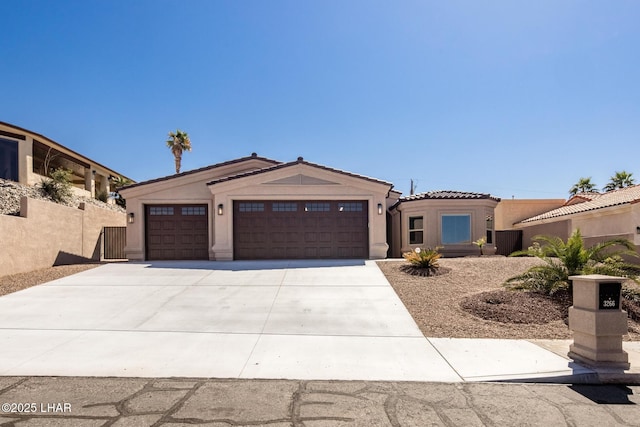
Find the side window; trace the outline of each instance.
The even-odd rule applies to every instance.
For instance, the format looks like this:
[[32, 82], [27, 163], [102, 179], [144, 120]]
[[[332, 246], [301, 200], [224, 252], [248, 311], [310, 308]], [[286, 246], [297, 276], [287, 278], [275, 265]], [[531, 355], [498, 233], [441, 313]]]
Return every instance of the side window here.
[[424, 239], [423, 216], [417, 217], [409, 217], [409, 244], [423, 244]]
[[486, 243], [493, 244], [494, 221], [494, 219], [492, 215], [487, 215], [486, 218]]

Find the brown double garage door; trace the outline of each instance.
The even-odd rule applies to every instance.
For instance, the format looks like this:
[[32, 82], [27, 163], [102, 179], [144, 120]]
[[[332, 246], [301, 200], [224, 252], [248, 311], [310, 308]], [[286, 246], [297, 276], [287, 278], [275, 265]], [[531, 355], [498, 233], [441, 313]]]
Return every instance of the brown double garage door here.
[[[368, 204], [366, 200], [346, 201], [265, 201], [235, 201], [233, 207], [234, 259], [257, 259], [368, 258]], [[145, 209], [146, 231], [146, 258], [150, 260], [189, 260], [208, 259], [209, 232], [208, 227], [208, 205], [164, 204], [160, 205], [147, 205]]]
[[234, 237], [234, 259], [259, 259], [368, 258], [368, 204], [366, 200], [346, 201], [330, 201], [316, 200], [302, 201], [272, 200], [268, 201], [259, 200], [255, 201], [234, 201], [233, 233]]

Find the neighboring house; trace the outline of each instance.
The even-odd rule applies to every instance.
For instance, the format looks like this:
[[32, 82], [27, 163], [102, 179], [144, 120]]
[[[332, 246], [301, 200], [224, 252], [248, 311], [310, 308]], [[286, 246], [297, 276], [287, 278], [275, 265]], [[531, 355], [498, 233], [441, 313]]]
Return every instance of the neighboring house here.
[[640, 184], [606, 193], [581, 193], [571, 198], [562, 206], [522, 220], [514, 224], [515, 228], [523, 231], [523, 245], [525, 249], [532, 244], [532, 237], [536, 235], [553, 235], [566, 240], [576, 229], [580, 229], [582, 235], [588, 245], [614, 238], [624, 238], [634, 242], [635, 246], [640, 246]]
[[433, 191], [399, 198], [391, 208], [391, 256], [398, 257], [404, 252], [426, 247], [443, 247], [440, 251], [445, 256], [455, 256], [476, 255], [480, 253], [479, 248], [473, 242], [484, 237], [487, 243], [482, 252], [489, 254], [495, 253], [495, 239], [494, 210], [500, 199], [488, 194], [453, 191]]
[[47, 175], [46, 166], [50, 171], [61, 166], [71, 171], [73, 189], [76, 194], [94, 197], [99, 192], [109, 192], [114, 190], [110, 178], [117, 176], [127, 177], [44, 136], [29, 130], [4, 122], [0, 122], [0, 178], [15, 181], [27, 185], [34, 185], [41, 182], [42, 178]]

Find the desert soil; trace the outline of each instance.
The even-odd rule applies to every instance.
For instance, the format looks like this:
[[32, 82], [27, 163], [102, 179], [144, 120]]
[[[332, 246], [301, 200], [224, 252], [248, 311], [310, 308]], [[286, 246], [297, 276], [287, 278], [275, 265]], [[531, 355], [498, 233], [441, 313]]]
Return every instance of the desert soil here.
[[[571, 333], [567, 325], [567, 311], [572, 302], [568, 294], [560, 294], [553, 298], [522, 291], [507, 291], [502, 285], [508, 278], [519, 274], [540, 263], [539, 259], [530, 257], [514, 258], [492, 256], [487, 257], [452, 258], [439, 260], [444, 273], [429, 277], [410, 275], [401, 269], [406, 262], [393, 260], [379, 261], [378, 265], [391, 284], [426, 337], [523, 339], [571, 339]], [[640, 323], [629, 319], [629, 334], [624, 336], [625, 340], [640, 341]]]

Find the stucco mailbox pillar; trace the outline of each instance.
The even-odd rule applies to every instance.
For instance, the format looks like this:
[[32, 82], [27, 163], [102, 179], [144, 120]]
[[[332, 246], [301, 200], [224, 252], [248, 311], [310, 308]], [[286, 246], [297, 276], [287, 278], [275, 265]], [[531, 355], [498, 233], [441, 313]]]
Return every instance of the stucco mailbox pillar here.
[[629, 369], [628, 354], [622, 349], [622, 336], [628, 332], [627, 321], [627, 313], [621, 309], [621, 285], [627, 278], [601, 275], [570, 276], [573, 283], [573, 306], [569, 308], [569, 328], [573, 331], [574, 342], [570, 346], [568, 356], [576, 361], [587, 365], [596, 367]]

